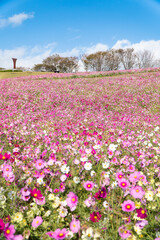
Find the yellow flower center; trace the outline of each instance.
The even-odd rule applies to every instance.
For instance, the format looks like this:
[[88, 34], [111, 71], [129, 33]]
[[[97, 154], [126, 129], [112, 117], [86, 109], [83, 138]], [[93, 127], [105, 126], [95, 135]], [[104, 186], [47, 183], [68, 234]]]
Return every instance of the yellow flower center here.
[[144, 214], [145, 212], [146, 211], [142, 210], [141, 213]]
[[40, 221], [36, 221], [36, 224], [40, 223], [38, 222]]
[[59, 236], [61, 237], [65, 234], [62, 233], [60, 233]]
[[75, 198], [72, 198], [72, 202], [75, 202]]
[[137, 192], [139, 192], [138, 188], [136, 191]]
[[2, 159], [5, 159], [7, 157], [3, 156]]
[[37, 194], [35, 192], [34, 197], [37, 197]]
[[132, 207], [129, 205], [127, 205], [126, 208], [129, 209]]
[[8, 230], [7, 228], [6, 233], [9, 234], [10, 232], [9, 228]]
[[92, 186], [89, 184], [86, 186], [90, 188]]

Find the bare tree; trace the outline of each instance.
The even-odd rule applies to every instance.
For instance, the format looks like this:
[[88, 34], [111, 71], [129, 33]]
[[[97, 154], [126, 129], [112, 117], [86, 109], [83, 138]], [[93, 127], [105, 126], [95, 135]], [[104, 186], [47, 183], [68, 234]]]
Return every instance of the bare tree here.
[[120, 58], [117, 50], [112, 50], [114, 49], [107, 51], [105, 55], [105, 70], [107, 71], [118, 70], [119, 68], [120, 62]]
[[129, 48], [125, 49], [118, 49], [117, 51], [119, 55], [120, 60], [124, 68], [124, 69], [128, 70], [126, 69], [131, 69], [135, 66], [136, 58], [136, 54], [134, 53], [134, 49], [132, 48]]
[[140, 51], [136, 53], [136, 63], [137, 67], [141, 69], [144, 68], [151, 68], [155, 66], [156, 64], [156, 60], [154, 59], [154, 55], [152, 54], [153, 53], [147, 50], [143, 50], [145, 51]]

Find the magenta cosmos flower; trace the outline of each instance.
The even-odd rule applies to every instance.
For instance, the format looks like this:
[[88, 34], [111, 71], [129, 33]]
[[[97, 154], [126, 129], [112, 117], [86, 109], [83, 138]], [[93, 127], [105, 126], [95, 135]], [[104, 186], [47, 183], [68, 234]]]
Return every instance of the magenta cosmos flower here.
[[137, 198], [142, 199], [145, 194], [145, 192], [142, 188], [141, 186], [136, 186], [132, 188], [130, 192], [131, 195], [135, 198]]
[[122, 205], [121, 203], [122, 209], [123, 211], [127, 212], [131, 212], [135, 210], [135, 203], [133, 201], [129, 200], [125, 201], [124, 201]]
[[85, 182], [83, 186], [84, 186], [84, 188], [88, 191], [92, 191], [93, 187], [94, 187], [94, 183], [90, 181], [86, 181], [88, 182]]
[[54, 238], [57, 240], [60, 240], [65, 239], [65, 238], [67, 234], [68, 233], [66, 229], [64, 228], [65, 229], [60, 230], [62, 229], [56, 229], [55, 232], [53, 232], [51, 231], [46, 233], [49, 237]]
[[5, 226], [5, 224], [1, 218], [0, 220], [0, 235], [3, 231]]
[[69, 206], [71, 211], [74, 211], [76, 208], [78, 202], [78, 198], [77, 195], [76, 195], [72, 192], [70, 192], [67, 196], [67, 197], [66, 201], [68, 206]]
[[130, 186], [130, 185], [129, 181], [123, 178], [119, 180], [118, 181], [118, 185], [123, 189], [124, 189]]
[[40, 224], [41, 226], [41, 224], [43, 221], [42, 217], [38, 216], [32, 221], [32, 227], [37, 228]]
[[74, 218], [70, 224], [70, 230], [74, 233], [78, 233], [78, 232], [80, 229], [80, 221], [75, 219]]
[[105, 198], [107, 196], [106, 189], [105, 187], [102, 187], [101, 190], [100, 190], [93, 196], [97, 199]]
[[137, 217], [139, 217], [143, 219], [147, 217], [147, 213], [146, 215], [147, 210], [145, 209], [139, 208], [141, 209], [136, 209], [137, 215]]
[[93, 222], [99, 222], [101, 218], [101, 214], [98, 212], [94, 212], [90, 214], [90, 220]]
[[15, 231], [14, 226], [15, 225], [10, 225], [10, 227], [8, 222], [5, 227], [6, 227], [4, 231], [4, 236], [5, 236], [7, 240], [12, 239], [14, 236]]
[[31, 196], [37, 199], [41, 199], [43, 196], [41, 193], [41, 191], [35, 188], [32, 190], [31, 191]]

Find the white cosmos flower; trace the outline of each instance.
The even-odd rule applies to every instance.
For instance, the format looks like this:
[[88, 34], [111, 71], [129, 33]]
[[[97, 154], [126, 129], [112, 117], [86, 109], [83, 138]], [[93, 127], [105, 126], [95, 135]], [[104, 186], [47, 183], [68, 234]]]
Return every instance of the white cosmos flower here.
[[154, 130], [154, 131], [158, 131], [160, 129], [158, 125]]
[[103, 176], [105, 177], [103, 178], [109, 178], [110, 172], [105, 172]]
[[116, 150], [117, 146], [118, 145], [112, 144], [109, 145], [109, 150], [113, 151], [114, 152]]
[[93, 169], [90, 174], [92, 176], [94, 176], [96, 173]]
[[92, 147], [95, 149], [100, 149], [101, 147], [101, 146], [97, 144]]
[[70, 167], [65, 164], [66, 165], [62, 165], [61, 170], [62, 173], [67, 173], [68, 174], [70, 170]]
[[109, 162], [103, 162], [102, 165], [103, 168], [106, 169], [109, 167]]
[[73, 180], [77, 185], [80, 181], [80, 178], [76, 176], [73, 178]]
[[118, 184], [117, 181], [114, 181], [111, 185], [114, 190], [115, 186], [116, 188]]
[[88, 155], [89, 154], [91, 153], [91, 149], [85, 149], [85, 151]]
[[91, 170], [92, 168], [92, 164], [89, 162], [88, 162], [84, 164], [84, 168], [87, 170]]
[[38, 178], [37, 181], [37, 183], [41, 185], [42, 184], [44, 183], [43, 178]]
[[107, 201], [104, 201], [103, 204], [104, 207], [107, 208], [108, 208], [109, 205]]
[[81, 157], [80, 159], [83, 163], [84, 162], [88, 160], [88, 158], [84, 156], [85, 157]]

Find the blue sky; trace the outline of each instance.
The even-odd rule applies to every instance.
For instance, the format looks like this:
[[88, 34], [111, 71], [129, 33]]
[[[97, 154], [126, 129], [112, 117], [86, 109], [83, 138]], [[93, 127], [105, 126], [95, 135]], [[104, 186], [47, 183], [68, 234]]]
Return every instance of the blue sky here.
[[20, 66], [24, 65], [30, 67], [37, 63], [41, 63], [42, 59], [54, 53], [58, 53], [64, 56], [71, 55], [79, 56], [80, 54], [109, 49], [113, 47], [134, 47], [138, 49], [145, 48], [152, 49], [155, 53], [160, 50], [160, 2], [155, 0], [47, 0], [43, 1], [39, 0], [0, 0], [0, 67], [10, 67], [10, 57], [18, 57]]

